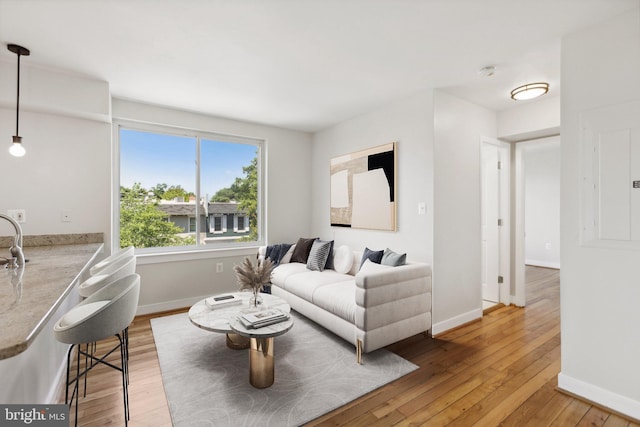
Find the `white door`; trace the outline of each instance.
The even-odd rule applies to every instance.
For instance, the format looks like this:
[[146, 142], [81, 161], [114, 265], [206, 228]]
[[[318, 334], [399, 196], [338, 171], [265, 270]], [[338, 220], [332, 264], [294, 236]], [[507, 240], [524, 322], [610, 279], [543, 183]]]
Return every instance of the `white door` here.
[[508, 285], [507, 281], [508, 271], [508, 213], [509, 202], [508, 195], [508, 173], [509, 148], [506, 144], [496, 141], [484, 139], [482, 143], [482, 177], [481, 181], [482, 213], [482, 299], [487, 301], [508, 303]]

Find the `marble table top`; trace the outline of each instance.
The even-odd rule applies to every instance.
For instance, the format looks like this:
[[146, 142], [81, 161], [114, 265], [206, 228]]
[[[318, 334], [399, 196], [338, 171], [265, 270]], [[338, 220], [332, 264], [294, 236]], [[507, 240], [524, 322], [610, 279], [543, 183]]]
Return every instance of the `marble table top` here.
[[[242, 300], [242, 304], [224, 306], [212, 309], [207, 306], [204, 299], [198, 302], [191, 307], [188, 314], [190, 320], [195, 326], [208, 331], [223, 333], [234, 333], [230, 323], [236, 320], [241, 313], [249, 308], [249, 299], [253, 294], [250, 292], [238, 292], [234, 293], [224, 293], [234, 295]], [[263, 299], [262, 308], [276, 308], [288, 314], [291, 310], [289, 304], [283, 299], [273, 295], [261, 293], [260, 295]]]
[[293, 326], [293, 320], [290, 318], [287, 320], [270, 325], [258, 328], [247, 328], [236, 316], [230, 323], [231, 329], [236, 333], [243, 336], [251, 338], [272, 338], [283, 334], [290, 330]]

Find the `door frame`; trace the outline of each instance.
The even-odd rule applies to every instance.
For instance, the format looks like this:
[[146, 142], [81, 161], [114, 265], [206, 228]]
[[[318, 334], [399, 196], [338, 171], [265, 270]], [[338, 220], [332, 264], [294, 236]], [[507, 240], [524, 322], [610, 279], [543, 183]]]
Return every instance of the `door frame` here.
[[[492, 138], [484, 136], [480, 138], [480, 154], [484, 144], [494, 145], [501, 151], [500, 186], [500, 216], [502, 220], [502, 225], [500, 229], [500, 253], [499, 257], [500, 269], [500, 274], [503, 278], [503, 282], [499, 288], [499, 302], [507, 305], [511, 304], [511, 197], [511, 144]], [[482, 160], [479, 165], [482, 169]], [[481, 286], [482, 281], [481, 278], [479, 281]]]

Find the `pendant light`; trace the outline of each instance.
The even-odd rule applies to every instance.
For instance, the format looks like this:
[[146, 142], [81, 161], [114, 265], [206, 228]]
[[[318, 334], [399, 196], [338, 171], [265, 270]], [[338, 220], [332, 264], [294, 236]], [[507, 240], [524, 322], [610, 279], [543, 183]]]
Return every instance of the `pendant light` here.
[[9, 150], [10, 154], [17, 157], [22, 157], [27, 152], [22, 145], [22, 139], [19, 135], [19, 111], [20, 89], [20, 56], [30, 56], [30, 51], [24, 47], [14, 44], [8, 44], [7, 46], [8, 50], [18, 55], [17, 64], [17, 90], [16, 113], [16, 133], [13, 137], [13, 143]]
[[511, 91], [511, 98], [515, 100], [527, 100], [532, 99], [538, 97], [547, 93], [549, 89], [549, 84], [544, 82], [540, 82], [538, 83], [530, 83], [516, 88]]

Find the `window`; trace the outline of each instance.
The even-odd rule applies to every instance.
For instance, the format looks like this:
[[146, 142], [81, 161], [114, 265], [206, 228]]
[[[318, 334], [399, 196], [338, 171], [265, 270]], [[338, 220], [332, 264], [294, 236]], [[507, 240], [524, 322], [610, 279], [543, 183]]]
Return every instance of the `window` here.
[[245, 217], [243, 216], [238, 216], [237, 221], [237, 228], [238, 232], [243, 232], [245, 231], [245, 227], [244, 223]]
[[223, 217], [221, 216], [215, 216], [214, 219], [214, 225], [212, 229], [212, 232], [217, 233], [221, 233], [224, 231], [222, 226], [223, 222]]
[[[147, 125], [117, 123], [119, 166], [119, 208], [115, 214], [114, 234], [120, 247], [135, 246], [149, 252], [201, 249], [262, 243], [261, 226], [262, 151], [263, 141], [258, 140]], [[239, 226], [233, 225], [239, 218], [243, 218]]]

